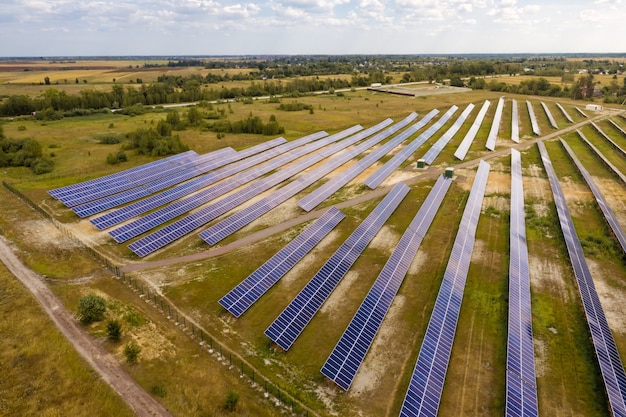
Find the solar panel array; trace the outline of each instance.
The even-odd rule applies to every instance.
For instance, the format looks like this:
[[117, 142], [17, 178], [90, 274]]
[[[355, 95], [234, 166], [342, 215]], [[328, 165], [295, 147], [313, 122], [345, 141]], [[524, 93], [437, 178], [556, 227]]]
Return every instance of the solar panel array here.
[[616, 150], [622, 154], [622, 156], [626, 156], [626, 151], [622, 148], [614, 141], [607, 135], [602, 130], [598, 125], [593, 122], [589, 122], [599, 134], [613, 146]]
[[264, 294], [323, 239], [346, 215], [333, 206], [324, 214], [275, 255], [219, 300], [221, 305], [236, 317], [240, 317], [247, 310]]
[[[407, 118], [392, 127], [369, 139], [349, 150], [336, 156], [326, 163], [276, 191], [272, 195], [261, 200], [206, 229], [199, 236], [208, 243], [213, 245], [255, 220], [314, 183], [342, 165], [380, 142], [400, 129], [399, 125], [405, 126], [411, 121]], [[335, 154], [328, 152], [329, 156]]]
[[504, 104], [504, 97], [500, 97], [496, 109], [492, 125], [489, 132], [488, 137], [486, 144], [486, 148], [492, 151], [495, 150], [496, 142], [502, 116]]
[[401, 417], [427, 416], [435, 417], [439, 406], [445, 377], [449, 361], [464, 292], [465, 284], [474, 244], [475, 235], [490, 167], [488, 163], [481, 160], [461, 221], [460, 227], [454, 242], [451, 256], [446, 268], [443, 279], [410, 382], [400, 413]]
[[113, 174], [94, 179], [64, 187], [54, 189], [49, 191], [50, 195], [64, 204], [69, 207], [119, 192], [124, 191], [147, 182], [141, 180], [145, 176], [151, 176], [165, 169], [175, 168], [198, 157], [197, 153], [193, 151], [188, 151], [182, 153]]
[[626, 236], [612, 210], [608, 204], [602, 193], [593, 180], [593, 179], [577, 157], [569, 145], [562, 139], [560, 140], [562, 144], [582, 175], [587, 184], [591, 190], [606, 220], [622, 248], [625, 253], [626, 251]]
[[[406, 160], [424, 143], [448, 120], [452, 113], [449, 112], [453, 109], [450, 109], [442, 118], [401, 150], [373, 174], [364, 181], [365, 185], [372, 189], [376, 188], [383, 181], [398, 167]], [[440, 110], [434, 109], [425, 116], [418, 124], [420, 128], [424, 126], [438, 114]], [[446, 116], [448, 112], [450, 115]]]
[[511, 139], [518, 144], [520, 140], [519, 135], [519, 118], [518, 103], [516, 99], [512, 99], [512, 109], [511, 132]]
[[223, 148], [223, 149], [200, 156], [188, 167], [171, 175], [167, 176], [120, 193], [115, 194], [72, 207], [72, 210], [80, 217], [87, 217], [118, 206], [144, 197], [200, 175], [206, 172], [221, 161], [226, 160], [230, 157], [234, 157], [238, 154], [231, 148]]
[[[165, 191], [98, 217], [91, 220], [92, 224], [101, 230], [115, 225], [200, 190], [223, 179], [255, 166], [292, 149], [307, 143], [327, 136], [327, 132], [320, 132], [274, 147], [270, 147], [267, 142], [241, 151], [234, 155], [223, 158], [202, 170], [209, 170], [221, 167], [221, 168]], [[238, 183], [250, 174], [243, 174], [232, 181]], [[359, 130], [361, 126], [356, 126], [348, 130]], [[130, 230], [133, 226], [127, 225], [123, 230]], [[130, 235], [128, 239], [136, 236], [141, 233]], [[113, 235], [121, 234], [117, 231]]]
[[574, 123], [574, 121], [562, 105], [558, 103], [555, 103], [564, 116], [570, 123]]
[[537, 386], [536, 382], [532, 326], [531, 299], [528, 254], [526, 239], [525, 217], [521, 157], [519, 150], [512, 149], [511, 158], [511, 177], [510, 240], [509, 294], [506, 382], [506, 417], [538, 417]]
[[532, 130], [535, 135], [540, 136], [541, 132], [536, 118], [532, 104], [530, 101], [526, 100], [527, 107], [531, 123]]
[[[329, 156], [367, 137], [390, 124], [392, 120], [388, 119], [378, 124], [358, 133], [338, 143], [332, 145], [284, 169], [280, 170], [261, 180], [251, 184], [221, 199], [142, 238], [129, 245], [130, 249], [139, 256], [144, 256], [178, 239], [188, 233], [200, 227], [240, 205], [247, 203], [250, 199], [284, 181], [289, 178], [301, 173], [305, 169], [319, 162]], [[344, 132], [321, 140], [325, 142], [336, 140], [335, 136], [343, 136]], [[314, 143], [306, 146], [312, 146], [317, 145]]]
[[480, 128], [486, 114], [491, 103], [490, 101], [486, 100], [469, 130], [461, 142], [454, 154], [455, 157], [462, 160], [466, 157], [467, 153], [477, 134]]
[[612, 120], [611, 119], [607, 119], [608, 122], [617, 130], [624, 136], [626, 137], [626, 131], [623, 129], [617, 124]]
[[537, 142], [544, 166], [551, 186], [562, 230], [570, 259], [581, 297], [595, 352], [600, 368], [612, 415], [616, 417], [626, 417], [626, 374], [614, 339], [604, 312], [590, 272], [564, 196], [545, 146], [542, 142]]
[[554, 129], [558, 129], [558, 126], [548, 107], [547, 106], [544, 102], [540, 102], [541, 105], [549, 121], [549, 122]]
[[431, 147], [425, 154], [423, 157], [424, 161], [428, 164], [431, 165], [444, 148], [458, 131], [461, 127], [473, 109], [475, 104], [470, 103], [455, 122], [453, 124]]
[[335, 288], [382, 226], [404, 198], [409, 191], [409, 187], [404, 184], [400, 183], [395, 186], [362, 223], [354, 231], [292, 301], [269, 326], [265, 331], [266, 335], [285, 350], [288, 350]]
[[[324, 146], [336, 137], [327, 137], [318, 141], [302, 147], [300, 140], [288, 143], [249, 158], [234, 166], [225, 167], [200, 180], [177, 187], [175, 194], [177, 196], [192, 194], [111, 231], [110, 235], [119, 243], [126, 241], [222, 196], [227, 193], [285, 165], [312, 151]], [[236, 172], [237, 174], [215, 185], [205, 188], [206, 186], [230, 176]], [[360, 125], [346, 130], [352, 132], [361, 129]], [[170, 201], [174, 195], [168, 191], [167, 196]], [[252, 168], [246, 171], [237, 173], [245, 168]], [[190, 193], [199, 190], [194, 194]], [[341, 135], [345, 134], [345, 130]]]
[[584, 113], [581, 109], [575, 106], [575, 108], [583, 117], [588, 118], [588, 115]]
[[622, 181], [622, 182], [626, 183], [626, 177], [614, 164], [610, 162], [602, 152], [589, 141], [581, 131], [577, 129], [576, 131], [581, 138], [594, 153], [600, 158], [602, 162], [612, 170]]
[[342, 388], [348, 390], [387, 313], [430, 226], [450, 186], [452, 180], [441, 175], [402, 237], [339, 341], [322, 367], [321, 372]]
[[[411, 126], [352, 165], [305, 197], [298, 201], [298, 205], [306, 211], [310, 211], [335, 192], [355, 178], [361, 173], [371, 166], [375, 162], [391, 151], [412, 135], [425, 124], [421, 121]], [[415, 117], [418, 115], [414, 113]]]

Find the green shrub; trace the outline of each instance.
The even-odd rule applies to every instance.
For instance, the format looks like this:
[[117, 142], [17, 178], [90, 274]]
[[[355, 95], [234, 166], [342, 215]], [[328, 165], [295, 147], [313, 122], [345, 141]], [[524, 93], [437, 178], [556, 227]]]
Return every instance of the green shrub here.
[[229, 391], [224, 401], [223, 405], [223, 409], [227, 411], [232, 412], [236, 410], [238, 401], [239, 401], [239, 394], [232, 390], [229, 390]]
[[97, 321], [101, 321], [104, 317], [106, 310], [106, 302], [101, 296], [93, 294], [80, 298], [77, 312], [78, 318], [82, 324], [87, 325]]
[[134, 342], [132, 341], [128, 343], [127, 343], [124, 349], [124, 354], [128, 363], [136, 363], [139, 358], [141, 351], [141, 347]]
[[121, 324], [118, 320], [112, 320], [107, 323], [107, 335], [109, 339], [111, 341], [116, 343], [120, 341], [122, 333], [122, 329]]

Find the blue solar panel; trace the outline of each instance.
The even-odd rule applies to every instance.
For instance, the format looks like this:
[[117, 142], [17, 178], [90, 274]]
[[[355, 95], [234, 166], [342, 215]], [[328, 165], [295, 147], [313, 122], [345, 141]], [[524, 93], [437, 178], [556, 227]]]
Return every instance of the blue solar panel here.
[[582, 164], [568, 144], [563, 139], [559, 139], [582, 175], [593, 194], [606, 220], [622, 248], [625, 253], [626, 251], [626, 236], [612, 210], [606, 200], [589, 173]]
[[334, 207], [331, 208], [303, 232], [233, 289], [219, 300], [220, 304], [235, 316], [239, 317], [247, 310], [264, 294], [323, 239], [346, 215]]
[[372, 212], [357, 228], [353, 233], [339, 248], [314, 276], [311, 280], [265, 331], [266, 335], [284, 349], [288, 350], [337, 285], [353, 264], [409, 191], [409, 187], [399, 182]]
[[554, 129], [558, 129], [558, 126], [555, 120], [546, 104], [544, 102], [540, 102], [541, 105], [548, 119], [550, 124]]
[[556, 105], [562, 113], [565, 118], [571, 123], [574, 123], [574, 121], [568, 113], [563, 106], [558, 103], [555, 103]]
[[[331, 195], [356, 177], [361, 173], [371, 166], [371, 165], [419, 130], [426, 122], [422, 121], [413, 125], [369, 154], [317, 189], [299, 201], [298, 205], [306, 211], [310, 211]], [[417, 113], [411, 113], [412, 120], [417, 117]]]
[[440, 153], [452, 138], [456, 134], [463, 124], [473, 109], [475, 104], [470, 103], [455, 122], [453, 124], [432, 146], [426, 153], [423, 157], [424, 161], [428, 164], [431, 165]]
[[275, 192], [270, 196], [246, 208], [219, 222], [200, 233], [200, 237], [208, 243], [213, 245], [245, 226], [320, 179], [353, 158], [377, 144], [410, 122], [408, 117], [402, 121], [347, 151], [337, 155], [335, 151], [329, 155], [336, 155], [331, 160]]
[[589, 122], [599, 134], [615, 148], [618, 152], [622, 154], [622, 156], [626, 156], [626, 151], [622, 148], [614, 141], [607, 135], [606, 135], [598, 125], [593, 122]]
[[[331, 148], [336, 152], [366, 137], [388, 125], [392, 121], [388, 119], [377, 125], [362, 131], [316, 153], [299, 162], [277, 172], [197, 211], [131, 244], [129, 248], [139, 256], [144, 256], [159, 249], [227, 212], [247, 202], [252, 198], [291, 177], [301, 173], [301, 171], [319, 162], [325, 158], [324, 153]], [[329, 143], [345, 136], [346, 132], [354, 132], [354, 127], [321, 140]], [[266, 200], [255, 205], [253, 210], [258, 210], [259, 205], [263, 210], [268, 210]], [[247, 211], [248, 214], [256, 215], [254, 211]], [[306, 146], [316, 146], [315, 143]]]
[[582, 248], [567, 206], [565, 198], [545, 146], [542, 142], [537, 142], [544, 166], [551, 186], [562, 230], [570, 259], [581, 297], [594, 348], [599, 365], [609, 402], [609, 406], [613, 416], [626, 417], [626, 376], [617, 347], [606, 318], [590, 272], [586, 262]]
[[626, 183], [626, 176], [613, 164], [606, 158], [604, 154], [590, 142], [580, 130], [576, 130], [578, 134], [581, 138], [594, 153], [600, 158], [602, 162], [612, 170], [622, 181], [622, 182]]
[[535, 135], [540, 136], [541, 132], [534, 112], [532, 104], [529, 100], [526, 100], [527, 107], [531, 123], [532, 130]]
[[321, 372], [345, 390], [348, 390], [387, 313], [418, 250], [452, 181], [441, 175], [401, 239], [339, 341], [322, 367]]
[[435, 417], [439, 406], [445, 377], [449, 361], [464, 292], [465, 284], [474, 243], [475, 235], [490, 167], [485, 161], [481, 161], [461, 221], [452, 251], [427, 329], [404, 401], [400, 413], [400, 417], [426, 416]]
[[496, 143], [502, 115], [504, 104], [504, 97], [501, 97], [498, 102], [495, 113], [492, 125], [489, 132], [488, 137], [486, 144], [486, 148], [492, 151], [495, 150]]
[[511, 130], [511, 138], [514, 142], [519, 143], [520, 138], [519, 137], [519, 118], [518, 103], [516, 99], [512, 99], [512, 107]]
[[461, 142], [454, 154], [455, 157], [461, 160], [463, 160], [467, 154], [475, 138], [482, 123], [490, 105], [490, 101], [486, 100], [469, 130], [464, 137]]
[[509, 285], [509, 304], [507, 350], [506, 393], [506, 417], [533, 417], [538, 415], [537, 389], [536, 383], [532, 327], [530, 281], [526, 237], [524, 203], [521, 158], [520, 152], [512, 148], [511, 159], [511, 172], [512, 178], [511, 185], [510, 250]]
[[[364, 184], [373, 189], [379, 185], [397, 168], [406, 160], [421, 146], [449, 119], [453, 112], [451, 107], [443, 117], [401, 150], [373, 174], [365, 180]], [[439, 112], [439, 110], [434, 109], [415, 125], [417, 129], [420, 129], [433, 119]]]

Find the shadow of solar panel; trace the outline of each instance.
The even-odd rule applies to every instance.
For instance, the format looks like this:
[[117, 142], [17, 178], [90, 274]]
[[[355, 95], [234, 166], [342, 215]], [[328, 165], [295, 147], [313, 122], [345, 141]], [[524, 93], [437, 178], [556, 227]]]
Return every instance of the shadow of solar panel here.
[[249, 308], [309, 252], [346, 216], [334, 207], [329, 210], [293, 240], [237, 286], [219, 300], [220, 304], [236, 317], [240, 317]]
[[450, 356], [473, 248], [475, 235], [490, 167], [485, 161], [481, 161], [462, 217], [461, 222], [445, 272], [444, 276], [409, 385], [400, 413], [401, 416], [436, 416], [440, 401]]
[[524, 203], [521, 158], [519, 151], [512, 149], [511, 158], [511, 172], [510, 249], [509, 286], [509, 310], [507, 348], [506, 394], [506, 417], [522, 416], [529, 417], [538, 415], [537, 388], [536, 384], [532, 327], [530, 283], [526, 239]]
[[609, 402], [609, 408], [614, 416], [626, 417], [626, 376], [615, 341], [610, 329], [590, 272], [586, 262], [582, 248], [574, 227], [564, 195], [544, 144], [538, 141], [538, 146], [545, 169], [550, 183], [567, 249], [581, 297], [596, 356]]
[[409, 187], [400, 183], [394, 187], [368, 217], [358, 226], [353, 235], [359, 236], [359, 241], [350, 243], [344, 242], [301, 291], [265, 331], [266, 335], [285, 350], [288, 350], [300, 334], [359, 256], [364, 248], [373, 238], [409, 191]]
[[322, 373], [342, 388], [348, 390], [379, 329], [421, 243], [430, 226], [452, 181], [441, 176], [436, 183], [411, 223], [408, 227], [353, 318], [344, 333], [321, 369]]

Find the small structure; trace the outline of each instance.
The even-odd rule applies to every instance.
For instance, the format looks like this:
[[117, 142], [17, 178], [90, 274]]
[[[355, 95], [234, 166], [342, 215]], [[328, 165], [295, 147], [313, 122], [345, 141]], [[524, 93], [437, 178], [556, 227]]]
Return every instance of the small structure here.
[[370, 87], [373, 88], [378, 88], [382, 86], [382, 83], [378, 82], [376, 83], [371, 83]]
[[453, 178], [454, 174], [454, 168], [448, 167], [450, 168], [446, 168], [444, 176], [446, 177], [444, 178]]
[[603, 106], [596, 104], [587, 104], [585, 108], [586, 110], [595, 111], [599, 111], [603, 110]]
[[418, 159], [416, 167], [419, 169], [424, 169], [425, 167], [425, 160], [423, 159]]

